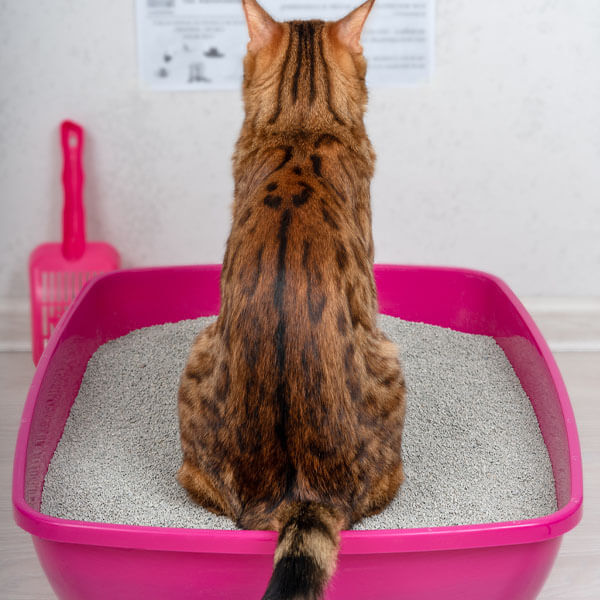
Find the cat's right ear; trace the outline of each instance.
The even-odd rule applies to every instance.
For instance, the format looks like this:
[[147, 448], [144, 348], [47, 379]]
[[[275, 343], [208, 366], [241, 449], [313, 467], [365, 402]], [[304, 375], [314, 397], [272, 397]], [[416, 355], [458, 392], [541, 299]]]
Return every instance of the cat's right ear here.
[[363, 4], [356, 8], [345, 17], [334, 23], [333, 27], [339, 41], [353, 53], [358, 54], [362, 53], [363, 49], [360, 40], [361, 34], [366, 20], [373, 6], [375, 0], [366, 0]]
[[281, 25], [274, 20], [255, 0], [242, 0], [243, 7], [247, 23], [250, 40], [247, 47], [249, 52], [256, 52], [270, 43], [281, 30]]

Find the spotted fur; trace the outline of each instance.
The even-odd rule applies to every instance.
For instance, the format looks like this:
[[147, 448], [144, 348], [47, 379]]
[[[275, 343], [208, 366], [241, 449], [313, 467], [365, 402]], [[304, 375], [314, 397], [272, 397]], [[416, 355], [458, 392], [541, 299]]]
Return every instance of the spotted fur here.
[[335, 568], [341, 530], [384, 508], [395, 495], [403, 479], [400, 451], [404, 411], [404, 383], [395, 347], [376, 326], [377, 300], [372, 270], [373, 250], [369, 188], [375, 157], [364, 128], [363, 117], [367, 94], [364, 79], [366, 65], [357, 40], [373, 0], [369, 1], [338, 22], [306, 21], [275, 23], [254, 0], [243, 0], [251, 39], [244, 65], [244, 96], [246, 116], [234, 154], [235, 193], [232, 225], [221, 273], [221, 309], [217, 320], [196, 338], [181, 378], [178, 403], [183, 461], [178, 477], [193, 499], [211, 511], [231, 517], [241, 528], [278, 530], [279, 536], [273, 573], [264, 599], [320, 599]]

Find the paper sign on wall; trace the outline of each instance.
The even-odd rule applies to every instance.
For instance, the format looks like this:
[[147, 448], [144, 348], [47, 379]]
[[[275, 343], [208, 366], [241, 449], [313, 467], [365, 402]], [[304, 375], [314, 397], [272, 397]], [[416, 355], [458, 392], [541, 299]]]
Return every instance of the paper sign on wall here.
[[[242, 78], [242, 62], [248, 39], [247, 29], [240, 0], [137, 0], [138, 43], [140, 76], [144, 87], [160, 90], [210, 90], [239, 89]], [[434, 0], [380, 0], [375, 3], [362, 36], [362, 42], [368, 63], [367, 82], [369, 86], [400, 86], [426, 82], [432, 73], [434, 24]], [[360, 4], [360, 0], [261, 0], [261, 5], [277, 20], [311, 19], [337, 20]]]

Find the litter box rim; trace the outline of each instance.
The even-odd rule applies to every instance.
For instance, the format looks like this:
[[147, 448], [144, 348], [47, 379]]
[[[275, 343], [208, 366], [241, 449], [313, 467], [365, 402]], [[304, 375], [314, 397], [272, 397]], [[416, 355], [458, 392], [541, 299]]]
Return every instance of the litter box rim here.
[[[240, 530], [207, 530], [115, 524], [71, 520], [48, 516], [32, 508], [25, 499], [25, 474], [28, 440], [33, 413], [43, 377], [71, 317], [96, 289], [111, 279], [176, 271], [180, 273], [203, 272], [218, 278], [221, 265], [201, 265], [174, 267], [151, 267], [139, 269], [126, 269], [101, 275], [87, 283], [60, 321], [40, 359], [29, 390], [19, 429], [14, 460], [12, 500], [15, 520], [20, 527], [34, 536], [50, 541], [132, 549], [189, 552], [247, 554], [273, 554], [277, 541], [277, 533], [270, 531]], [[374, 267], [376, 281], [391, 271], [456, 274], [486, 281], [499, 289], [521, 318], [546, 366], [557, 393], [565, 425], [570, 469], [570, 497], [563, 507], [548, 515], [533, 519], [459, 526], [380, 530], [354, 530], [342, 532], [340, 554], [368, 554], [431, 551], [489, 547], [539, 542], [560, 536], [576, 526], [582, 515], [583, 487], [580, 445], [573, 412], [562, 377], [545, 339], [522, 304], [504, 281], [486, 272], [466, 268], [381, 264]]]

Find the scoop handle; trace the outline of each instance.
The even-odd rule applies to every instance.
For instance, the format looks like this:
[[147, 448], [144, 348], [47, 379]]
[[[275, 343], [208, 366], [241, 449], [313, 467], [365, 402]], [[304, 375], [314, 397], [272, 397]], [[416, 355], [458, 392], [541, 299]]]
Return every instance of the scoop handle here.
[[62, 252], [64, 257], [69, 260], [77, 260], [82, 256], [85, 248], [85, 216], [83, 204], [83, 188], [84, 174], [82, 164], [83, 138], [83, 128], [74, 122], [66, 120], [61, 123], [61, 143], [63, 155], [63, 168], [62, 177], [64, 193], [63, 222], [63, 233]]

